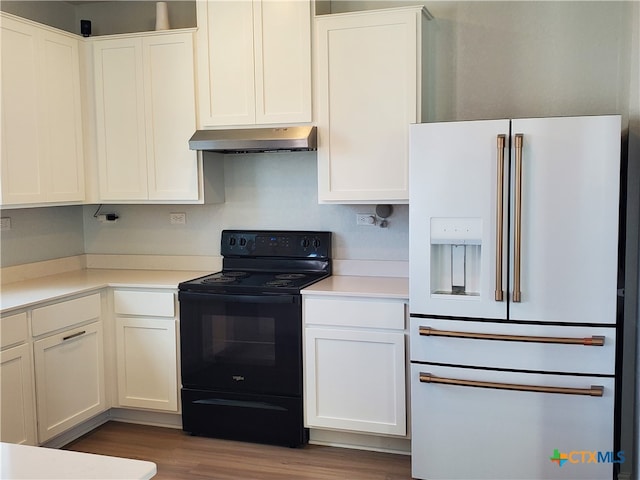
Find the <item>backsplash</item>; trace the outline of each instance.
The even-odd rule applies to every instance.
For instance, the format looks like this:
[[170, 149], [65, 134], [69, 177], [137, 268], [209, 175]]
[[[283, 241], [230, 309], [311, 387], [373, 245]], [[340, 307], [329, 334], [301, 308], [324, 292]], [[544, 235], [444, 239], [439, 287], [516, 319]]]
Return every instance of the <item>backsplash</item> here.
[[[219, 255], [220, 231], [224, 229], [273, 229], [328, 230], [334, 232], [334, 258], [380, 260], [408, 260], [408, 205], [397, 205], [387, 227], [356, 226], [356, 213], [375, 213], [374, 205], [320, 205], [317, 201], [316, 153], [311, 152], [301, 153], [273, 153], [242, 155], [228, 155], [224, 158], [226, 203], [214, 205], [135, 205], [103, 207], [103, 211], [116, 211], [120, 217], [115, 224], [102, 224], [93, 219], [94, 207], [84, 207], [85, 253], [199, 255]], [[186, 225], [171, 225], [169, 217], [173, 212], [186, 214]]]

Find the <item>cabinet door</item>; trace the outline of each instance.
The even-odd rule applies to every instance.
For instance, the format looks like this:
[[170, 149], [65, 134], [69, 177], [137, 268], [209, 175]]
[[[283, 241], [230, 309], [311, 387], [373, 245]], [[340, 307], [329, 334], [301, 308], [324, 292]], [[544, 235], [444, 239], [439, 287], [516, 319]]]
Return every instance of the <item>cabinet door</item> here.
[[154, 36], [143, 39], [144, 76], [145, 82], [146, 139], [146, 154], [148, 170], [148, 192], [150, 200], [197, 200], [199, 196], [198, 181], [199, 177], [197, 153], [189, 149], [188, 141], [196, 128], [194, 65], [193, 54], [193, 35], [188, 33], [170, 35]]
[[117, 374], [118, 380], [118, 398], [120, 406], [136, 407], [177, 412], [177, 396], [178, 392], [177, 377], [176, 325], [174, 318], [140, 318], [116, 317]]
[[33, 371], [30, 347], [27, 343], [19, 346], [0, 352], [0, 378], [1, 382], [0, 391], [0, 420], [2, 427], [0, 431], [0, 438], [1, 442], [36, 445], [35, 401], [34, 396]]
[[306, 426], [348, 430], [380, 434], [406, 435], [405, 369], [404, 334], [399, 332], [385, 332], [315, 328], [307, 327], [305, 331], [305, 352]]
[[36, 376], [38, 427], [39, 441], [43, 442], [90, 418], [106, 409], [104, 378], [103, 340], [101, 323], [97, 322], [79, 327], [36, 341], [34, 345], [35, 372]]
[[47, 28], [25, 23], [2, 16], [2, 204], [18, 204], [84, 201], [84, 178], [78, 41], [71, 36]]
[[39, 60], [40, 54], [37, 30], [33, 27], [6, 17], [2, 17], [1, 43], [2, 83], [2, 204], [32, 203], [44, 201], [46, 176], [44, 172], [43, 132], [41, 128], [40, 113], [41, 91], [39, 87], [40, 77]]
[[84, 201], [84, 162], [83, 149], [78, 40], [49, 31], [43, 31], [41, 45], [42, 63], [41, 74], [43, 107], [41, 113], [41, 120], [44, 124], [42, 129], [45, 135], [43, 149], [45, 160], [48, 186], [47, 201]]
[[[581, 323], [616, 323], [618, 251], [618, 224], [620, 169], [620, 142], [621, 128], [619, 115], [582, 117], [512, 120], [512, 135], [523, 134], [522, 168], [521, 263], [521, 301], [510, 303], [510, 318], [517, 320], [557, 321]], [[515, 279], [514, 265], [509, 278]], [[512, 172], [516, 157], [512, 152]], [[512, 217], [512, 230], [516, 222]]]
[[[498, 166], [507, 171], [508, 144], [510, 121], [504, 120], [428, 123], [410, 126], [411, 198], [410, 218], [411, 232], [410, 269], [410, 293], [412, 313], [454, 316], [507, 319], [506, 273], [507, 269], [507, 227], [495, 228], [498, 203]], [[455, 247], [464, 250], [464, 294], [454, 294], [453, 290], [455, 269], [451, 267]], [[498, 278], [503, 294], [503, 301], [496, 301], [496, 282]], [[507, 193], [502, 198], [504, 226], [507, 218]], [[503, 245], [500, 263], [495, 262], [499, 240]], [[502, 192], [508, 192], [507, 174], [503, 176]], [[498, 149], [498, 136], [504, 139], [504, 148]]]
[[421, 19], [419, 9], [397, 11], [375, 12], [318, 17], [316, 21], [318, 75], [317, 82], [319, 144], [318, 149], [319, 201], [353, 203], [360, 202], [383, 203], [387, 202], [408, 203], [408, 125], [419, 120], [418, 91], [419, 80], [418, 55], [418, 26]]
[[100, 199], [107, 201], [143, 200], [148, 198], [147, 185], [147, 164], [142, 51], [142, 42], [139, 38], [127, 39], [99, 40], [94, 43], [94, 59], [97, 141]]
[[197, 40], [200, 118], [198, 123], [202, 126], [247, 125], [255, 124], [255, 84], [254, 80], [253, 11], [252, 1], [198, 1], [196, 5], [199, 30]]
[[255, 59], [256, 123], [261, 124], [293, 122], [308, 122], [312, 121], [311, 114], [311, 8], [307, 0], [292, 1], [274, 0], [254, 1], [254, 43]]

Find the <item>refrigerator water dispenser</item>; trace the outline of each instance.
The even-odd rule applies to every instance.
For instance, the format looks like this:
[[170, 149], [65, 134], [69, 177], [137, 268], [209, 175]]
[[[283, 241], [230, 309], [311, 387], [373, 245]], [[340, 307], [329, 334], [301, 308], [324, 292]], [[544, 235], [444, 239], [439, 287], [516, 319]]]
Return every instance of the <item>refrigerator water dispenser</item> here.
[[476, 297], [480, 294], [479, 290], [481, 269], [481, 256], [482, 220], [478, 218], [442, 218], [438, 217], [430, 219], [430, 236], [431, 260], [430, 264], [431, 288], [431, 294], [442, 295], [451, 295]]

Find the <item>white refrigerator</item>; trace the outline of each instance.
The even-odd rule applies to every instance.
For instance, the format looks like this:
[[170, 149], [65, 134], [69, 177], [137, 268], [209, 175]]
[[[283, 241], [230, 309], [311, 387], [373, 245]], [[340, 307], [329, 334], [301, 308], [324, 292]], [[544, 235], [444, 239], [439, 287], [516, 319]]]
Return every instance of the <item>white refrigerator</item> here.
[[512, 479], [612, 479], [617, 465], [624, 461], [624, 453], [616, 450], [616, 339], [622, 313], [619, 276], [620, 149], [621, 118], [614, 116], [544, 118], [415, 124], [410, 129], [410, 318], [412, 475], [421, 479]]

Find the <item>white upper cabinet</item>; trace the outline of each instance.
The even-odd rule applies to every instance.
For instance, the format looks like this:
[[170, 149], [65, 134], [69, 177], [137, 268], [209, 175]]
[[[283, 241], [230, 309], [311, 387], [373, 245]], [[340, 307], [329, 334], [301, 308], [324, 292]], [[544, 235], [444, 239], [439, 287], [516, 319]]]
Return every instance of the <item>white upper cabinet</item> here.
[[197, 1], [197, 31], [199, 128], [237, 125], [251, 125], [311, 122], [311, 6], [308, 0], [293, 1], [277, 0], [242, 0], [238, 1]]
[[408, 171], [409, 124], [421, 121], [423, 80], [422, 76], [423, 36], [424, 25], [430, 17], [425, 9], [420, 6], [321, 16], [316, 18], [316, 87], [318, 139], [318, 192], [320, 202], [349, 203], [407, 203], [409, 198]]
[[1, 19], [2, 105], [2, 205], [25, 206], [31, 204], [82, 202], [85, 197], [78, 40], [75, 36], [44, 26], [2, 13]]
[[193, 34], [190, 30], [121, 36], [94, 40], [93, 49], [99, 191], [99, 202], [197, 202], [202, 199], [202, 166], [196, 152], [189, 149], [188, 140], [196, 129], [194, 61], [193, 56]]

